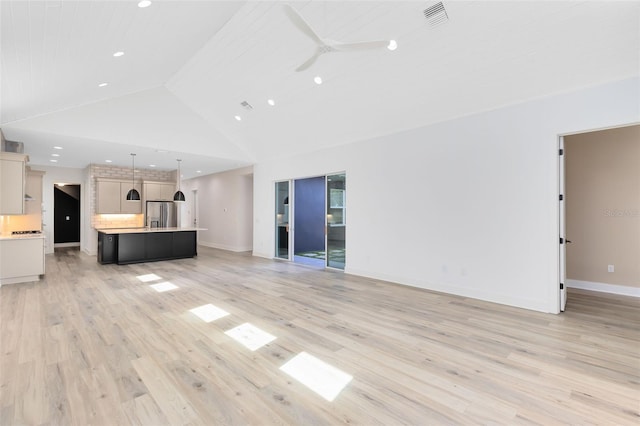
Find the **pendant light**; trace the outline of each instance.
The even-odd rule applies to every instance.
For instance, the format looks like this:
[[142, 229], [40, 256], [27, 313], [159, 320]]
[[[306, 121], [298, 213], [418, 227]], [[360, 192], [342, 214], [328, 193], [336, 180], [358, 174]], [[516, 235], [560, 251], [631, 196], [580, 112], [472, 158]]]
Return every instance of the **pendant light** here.
[[132, 159], [132, 189], [129, 190], [126, 196], [126, 200], [129, 201], [138, 201], [140, 200], [140, 196], [139, 192], [135, 189], [135, 185], [134, 181], [135, 177], [135, 155], [137, 154], [131, 153]]
[[174, 202], [184, 202], [185, 200], [185, 196], [183, 192], [181, 190], [181, 178], [180, 165], [181, 159], [177, 159], [178, 165], [178, 172], [177, 176], [178, 184], [179, 184], [178, 191], [175, 192], [173, 199]]

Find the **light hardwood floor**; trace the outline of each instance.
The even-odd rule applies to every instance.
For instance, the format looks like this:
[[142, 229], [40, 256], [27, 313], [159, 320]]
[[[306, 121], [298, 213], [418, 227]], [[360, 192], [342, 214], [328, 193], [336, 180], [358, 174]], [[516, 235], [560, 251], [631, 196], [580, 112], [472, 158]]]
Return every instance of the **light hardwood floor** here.
[[[109, 425], [124, 424], [171, 425], [382, 424], [638, 424], [640, 417], [640, 321], [639, 300], [571, 290], [566, 314], [543, 314], [361, 278], [201, 247], [198, 258], [123, 266], [97, 264], [96, 259], [69, 248], [47, 257], [47, 277], [41, 282], [0, 287], [1, 352], [0, 373], [0, 425], [39, 424]], [[282, 365], [303, 350], [353, 376], [352, 380], [331, 403], [279, 370]], [[247, 321], [278, 338], [253, 353], [225, 335], [225, 331]], [[231, 314], [208, 324], [188, 311], [209, 302]], [[135, 277], [152, 273], [180, 288], [160, 294]]]

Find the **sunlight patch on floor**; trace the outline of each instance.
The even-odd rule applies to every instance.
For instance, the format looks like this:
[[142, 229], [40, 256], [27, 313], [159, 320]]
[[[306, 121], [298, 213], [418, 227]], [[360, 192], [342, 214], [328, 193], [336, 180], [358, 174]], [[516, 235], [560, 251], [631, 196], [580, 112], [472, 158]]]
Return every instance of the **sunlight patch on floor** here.
[[207, 304], [194, 308], [189, 311], [204, 321], [208, 323], [229, 315], [229, 313], [211, 304]]
[[229, 336], [252, 351], [254, 351], [276, 339], [276, 337], [256, 327], [249, 323], [245, 323], [225, 332], [225, 334]]
[[159, 280], [162, 278], [155, 274], [145, 274], [147, 275], [142, 275], [135, 277], [142, 282], [149, 282]]
[[329, 401], [333, 401], [345, 386], [352, 380], [352, 376], [344, 372], [305, 352], [301, 352], [289, 361], [283, 365], [280, 369], [324, 398]]
[[179, 287], [169, 282], [161, 282], [163, 283], [153, 284], [149, 286], [158, 292], [163, 292], [178, 289]]

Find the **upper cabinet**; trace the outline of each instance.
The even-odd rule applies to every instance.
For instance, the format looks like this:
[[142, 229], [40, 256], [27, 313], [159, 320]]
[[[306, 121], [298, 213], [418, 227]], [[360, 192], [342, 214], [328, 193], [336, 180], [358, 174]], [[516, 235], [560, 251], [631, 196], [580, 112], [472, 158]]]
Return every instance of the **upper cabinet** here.
[[144, 181], [144, 199], [148, 201], [172, 201], [175, 190], [175, 184], [171, 183], [163, 182], [154, 182]]
[[31, 197], [30, 200], [25, 203], [25, 214], [42, 215], [43, 191], [43, 179], [45, 172], [32, 170], [27, 170], [26, 175], [26, 194]]
[[[132, 181], [124, 181], [104, 179], [96, 179], [96, 214], [138, 214], [142, 213], [142, 204], [140, 200], [136, 201], [127, 201], [126, 196], [132, 185]], [[134, 187], [141, 193], [141, 183], [135, 183]]]
[[5, 215], [17, 215], [25, 213], [25, 185], [26, 181], [25, 174], [25, 167], [28, 157], [23, 154], [1, 152], [0, 155], [0, 214]]

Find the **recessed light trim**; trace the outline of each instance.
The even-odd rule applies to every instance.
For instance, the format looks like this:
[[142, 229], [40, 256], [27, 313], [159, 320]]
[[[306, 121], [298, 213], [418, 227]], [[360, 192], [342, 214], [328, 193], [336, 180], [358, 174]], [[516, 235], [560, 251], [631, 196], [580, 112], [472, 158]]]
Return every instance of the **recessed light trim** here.
[[153, 3], [149, 0], [143, 0], [139, 2], [138, 5], [139, 8], [145, 8], [151, 5]]
[[149, 167], [155, 168], [157, 166], [154, 164], [150, 164]]
[[243, 118], [238, 115], [235, 115], [234, 117], [237, 121], [241, 121], [242, 119]]
[[390, 40], [388, 45], [387, 46], [388, 50], [392, 51], [396, 50], [398, 46], [396, 41], [394, 40]]
[[106, 159], [108, 160], [105, 160], [106, 163], [112, 163], [112, 160]]
[[196, 170], [196, 173], [202, 173], [202, 171], [200, 170]]
[[53, 149], [61, 150], [64, 148], [59, 146], [54, 146]]
[[114, 55], [112, 56], [116, 57], [120, 57], [124, 55], [124, 52], [122, 51], [118, 51], [112, 54]]
[[275, 106], [275, 102], [274, 99], [268, 99], [267, 102], [270, 106]]
[[314, 81], [317, 85], [321, 85], [323, 81], [321, 77], [320, 76], [316, 76], [315, 78], [314, 76]]
[[55, 163], [59, 161], [55, 159], [50, 159], [49, 161]]
[[98, 87], [105, 87], [109, 84], [107, 82], [103, 82], [103, 83], [98, 84]]
[[54, 153], [50, 155], [54, 157], [58, 157], [61, 155], [59, 154]]

